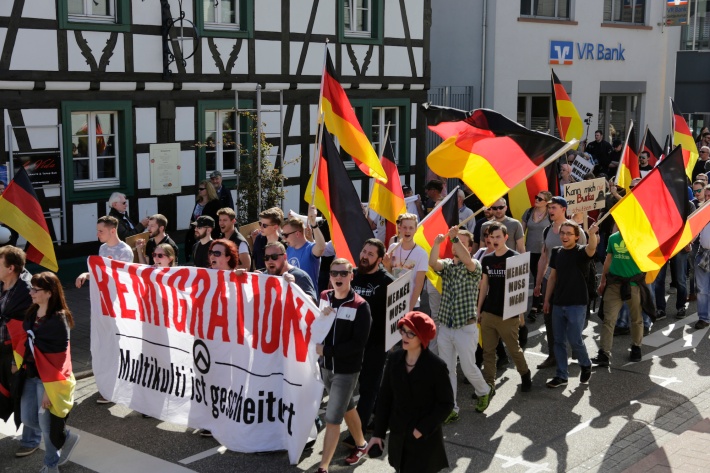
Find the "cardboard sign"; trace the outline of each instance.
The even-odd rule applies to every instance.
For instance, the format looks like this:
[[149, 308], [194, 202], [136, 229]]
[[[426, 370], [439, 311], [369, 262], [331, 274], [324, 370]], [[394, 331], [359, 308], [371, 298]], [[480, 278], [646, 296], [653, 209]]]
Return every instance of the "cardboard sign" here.
[[530, 268], [530, 253], [526, 252], [506, 259], [506, 272], [504, 302], [503, 319], [509, 319], [527, 311], [529, 291], [528, 292]]
[[246, 452], [287, 450], [291, 463], [296, 465], [313, 428], [323, 391], [314, 340], [328, 332], [332, 318], [322, 316], [312, 300], [298, 286], [279, 277], [253, 273], [238, 275], [234, 272], [191, 267], [156, 268], [93, 256], [88, 259], [91, 278], [91, 353], [97, 387], [104, 397], [161, 420], [211, 431], [217, 440], [231, 450]]
[[411, 283], [410, 271], [407, 271], [387, 287], [387, 317], [385, 325], [385, 350], [388, 350], [402, 339], [398, 332], [397, 325], [399, 321], [406, 313], [410, 311]]
[[578, 155], [572, 165], [572, 169], [571, 174], [576, 181], [580, 181], [584, 180], [586, 175], [594, 171], [594, 164], [590, 161], [579, 156]]
[[592, 210], [605, 208], [606, 203], [605, 194], [605, 178], [598, 178], [564, 185], [564, 198], [568, 201], [567, 214], [570, 215], [580, 212], [587, 212]]

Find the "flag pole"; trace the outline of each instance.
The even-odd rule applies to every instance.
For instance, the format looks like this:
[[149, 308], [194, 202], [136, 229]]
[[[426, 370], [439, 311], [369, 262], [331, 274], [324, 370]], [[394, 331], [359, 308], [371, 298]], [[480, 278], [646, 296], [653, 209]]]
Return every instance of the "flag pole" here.
[[617, 171], [614, 182], [618, 185], [621, 171], [621, 165], [624, 159], [629, 142], [630, 137], [633, 127], [633, 120], [630, 120], [629, 125], [629, 129], [627, 133], [626, 138], [622, 152], [620, 157], [620, 161], [617, 167]]
[[[532, 171], [520, 181], [517, 185], [527, 180], [539, 171], [548, 165], [556, 160], [579, 142], [577, 139], [572, 139], [564, 145], [564, 146], [554, 153], [548, 158], [539, 166]], [[479, 210], [459, 223], [459, 225], [463, 225], [469, 221], [482, 211], [480, 208]], [[493, 201], [498, 200], [504, 196], [508, 192], [506, 192]], [[516, 186], [512, 186], [511, 189], [514, 187]]]
[[649, 127], [650, 126], [646, 125], [643, 136], [641, 141], [640, 146], [638, 150], [637, 155], [640, 155], [641, 152], [643, 152], [646, 140]]
[[324, 50], [323, 69], [321, 79], [318, 106], [318, 117], [316, 137], [316, 141], [314, 144], [314, 160], [312, 173], [313, 177], [313, 183], [311, 191], [311, 202], [315, 205], [315, 195], [317, 184], [317, 179], [319, 159], [321, 152], [324, 116], [322, 109], [322, 104], [326, 64], [327, 60], [329, 39], [326, 37]]

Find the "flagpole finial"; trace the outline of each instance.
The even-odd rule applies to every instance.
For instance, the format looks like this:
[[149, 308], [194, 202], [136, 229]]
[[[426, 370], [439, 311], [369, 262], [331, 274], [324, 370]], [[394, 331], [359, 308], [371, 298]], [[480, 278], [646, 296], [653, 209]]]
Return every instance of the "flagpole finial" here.
[[329, 44], [330, 41], [328, 37], [326, 37], [325, 40], [326, 45]]

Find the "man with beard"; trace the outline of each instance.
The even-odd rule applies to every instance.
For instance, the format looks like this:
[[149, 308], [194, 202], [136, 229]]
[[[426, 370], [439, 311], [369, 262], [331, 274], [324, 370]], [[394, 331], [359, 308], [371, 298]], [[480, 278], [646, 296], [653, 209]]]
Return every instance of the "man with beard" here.
[[249, 250], [249, 246], [246, 240], [236, 228], [236, 212], [231, 208], [226, 207], [217, 211], [218, 219], [218, 223], [222, 237], [231, 241], [237, 246], [239, 255], [237, 268], [251, 270], [251, 255]]
[[[364, 434], [374, 408], [381, 381], [387, 354], [385, 347], [385, 332], [387, 305], [387, 286], [394, 281], [393, 277], [379, 266], [385, 254], [385, 245], [375, 237], [366, 241], [360, 254], [357, 270], [351, 285], [353, 290], [364, 299], [370, 306], [372, 321], [370, 332], [365, 349], [362, 367], [358, 381], [360, 397], [357, 406], [357, 412], [361, 422]], [[354, 448], [355, 443], [351, 435], [342, 443]]]
[[166, 227], [168, 222], [166, 217], [160, 214], [155, 214], [149, 218], [147, 229], [150, 233], [150, 237], [148, 241], [139, 238], [136, 242], [136, 246], [139, 262], [143, 264], [153, 265], [154, 261], [152, 256], [153, 252], [157, 246], [164, 243], [168, 244], [175, 250], [176, 258], [179, 251], [177, 245], [165, 232]]
[[209, 216], [200, 216], [194, 221], [195, 228], [194, 233], [197, 240], [193, 247], [192, 252], [193, 261], [196, 267], [210, 268], [209, 256], [208, 254], [210, 245], [212, 240], [211, 233], [215, 225], [214, 219]]
[[283, 244], [279, 242], [271, 242], [266, 245], [264, 252], [264, 259], [266, 266], [265, 273], [270, 275], [283, 276], [284, 280], [288, 282], [293, 282], [303, 290], [306, 294], [312, 298], [314, 302], [317, 302], [317, 295], [312, 281], [306, 272], [289, 264], [286, 257], [286, 250]]

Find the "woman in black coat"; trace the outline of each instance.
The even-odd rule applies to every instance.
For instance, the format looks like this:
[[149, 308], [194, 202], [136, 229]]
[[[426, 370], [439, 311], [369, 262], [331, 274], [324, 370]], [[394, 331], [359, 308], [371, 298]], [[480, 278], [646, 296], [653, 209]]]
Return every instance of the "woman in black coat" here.
[[390, 430], [388, 455], [389, 463], [399, 472], [434, 473], [449, 466], [444, 445], [442, 427], [443, 423], [454, 407], [454, 397], [445, 362], [428, 350], [427, 346], [436, 334], [435, 324], [429, 316], [421, 312], [409, 312], [397, 323], [402, 337], [402, 349], [389, 356], [378, 398], [374, 433], [368, 445], [368, 451], [375, 444], [382, 450], [386, 430]]
[[[190, 220], [190, 225], [185, 236], [184, 248], [186, 261], [191, 261], [193, 247], [196, 242], [195, 233], [195, 228], [192, 224], [201, 216], [211, 216], [216, 224], [219, 219], [217, 213], [222, 207], [218, 196], [211, 182], [207, 180], [204, 180], [199, 183], [196, 201]], [[220, 235], [219, 225], [215, 225], [212, 231], [212, 238], [217, 239]]]

